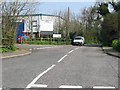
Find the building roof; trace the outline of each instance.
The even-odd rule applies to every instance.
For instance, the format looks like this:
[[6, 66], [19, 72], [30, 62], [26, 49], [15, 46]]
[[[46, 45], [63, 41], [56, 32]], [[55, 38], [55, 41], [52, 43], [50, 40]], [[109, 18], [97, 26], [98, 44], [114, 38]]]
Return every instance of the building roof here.
[[58, 17], [62, 19], [63, 19], [63, 18], [57, 15], [45, 14], [28, 14], [26, 15], [18, 15], [20, 16], [24, 16], [22, 17], [27, 16], [49, 16]]

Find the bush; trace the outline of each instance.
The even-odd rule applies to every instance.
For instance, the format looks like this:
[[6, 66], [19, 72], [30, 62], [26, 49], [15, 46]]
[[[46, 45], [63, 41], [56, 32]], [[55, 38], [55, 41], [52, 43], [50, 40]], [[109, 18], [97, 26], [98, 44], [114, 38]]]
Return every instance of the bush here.
[[14, 45], [14, 40], [11, 35], [10, 37], [9, 35], [9, 38], [2, 38], [2, 47], [0, 48], [0, 52], [9, 52], [17, 50], [16, 49], [16, 47]]
[[[40, 39], [36, 39], [36, 40], [27, 40], [25, 43], [27, 43], [27, 44], [36, 44], [36, 45], [66, 45], [66, 44], [70, 44], [71, 41], [69, 40], [68, 43], [66, 43], [66, 40], [63, 39], [49, 39], [48, 41], [47, 39], [41, 40]], [[23, 42], [24, 43], [24, 42]]]
[[13, 46], [9, 46], [7, 47], [0, 47], [0, 53], [9, 52], [15, 51], [17, 48]]
[[113, 40], [112, 43], [113, 50], [114, 49], [120, 52], [120, 40]]

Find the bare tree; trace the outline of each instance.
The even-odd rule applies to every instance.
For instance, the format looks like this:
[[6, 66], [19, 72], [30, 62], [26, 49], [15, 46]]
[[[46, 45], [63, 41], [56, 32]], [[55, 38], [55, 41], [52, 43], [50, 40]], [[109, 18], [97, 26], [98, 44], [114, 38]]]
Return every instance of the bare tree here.
[[[1, 7], [2, 11], [2, 32], [3, 38], [9, 38], [9, 39], [11, 43], [11, 45], [14, 45], [16, 37], [17, 22], [16, 24], [17, 20], [18, 22], [18, 17], [19, 15], [23, 15], [23, 16], [27, 14], [31, 14], [34, 10], [35, 12], [35, 5], [39, 4], [38, 3], [28, 2], [27, 1], [21, 2], [20, 0], [16, 0], [13, 2], [9, 2], [5, 1], [7, 2], [2, 2], [2, 5], [1, 3], [2, 9]], [[15, 40], [12, 40], [13, 39]], [[3, 43], [4, 45], [4, 42]]]
[[[59, 29], [57, 30], [60, 31], [62, 34], [64, 38], [70, 38], [75, 36], [73, 34], [77, 35], [81, 35], [82, 30], [82, 26], [80, 22], [80, 20], [78, 16], [71, 12], [69, 8], [65, 9], [67, 10], [61, 11], [60, 9], [60, 11], [55, 13], [55, 15], [57, 15], [63, 18], [64, 20], [64, 21], [61, 25], [60, 22], [55, 24], [58, 24], [55, 26]], [[61, 28], [58, 28], [59, 26]]]
[[81, 35], [82, 37], [83, 33], [83, 26], [80, 21], [79, 15], [77, 15], [73, 13], [71, 16], [72, 19], [70, 23], [70, 37], [73, 38], [78, 35]]
[[62, 36], [64, 39], [66, 36], [66, 11], [61, 11], [61, 10], [57, 12], [54, 12], [54, 15], [58, 16], [57, 21], [56, 19], [54, 27], [55, 33], [59, 33], [63, 35]]
[[96, 11], [96, 7], [91, 7], [83, 9], [82, 14], [83, 15], [80, 15], [82, 25], [84, 26], [84, 35], [88, 41], [93, 40], [91, 42], [97, 41], [99, 35], [97, 34], [99, 34], [100, 26], [99, 27], [100, 23], [100, 20], [98, 18], [99, 16], [97, 12]]

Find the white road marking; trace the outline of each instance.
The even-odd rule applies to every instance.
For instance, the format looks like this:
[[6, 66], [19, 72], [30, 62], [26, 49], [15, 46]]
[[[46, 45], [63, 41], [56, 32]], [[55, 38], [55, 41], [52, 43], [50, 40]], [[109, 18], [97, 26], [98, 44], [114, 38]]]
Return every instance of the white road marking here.
[[40, 74], [29, 84], [28, 84], [26, 88], [31, 88], [32, 84], [33, 86], [35, 82], [39, 79], [46, 73], [54, 67], [56, 66], [54, 65], [53, 65], [46, 70]]
[[38, 50], [39, 50], [39, 48], [35, 48]]
[[76, 86], [66, 85], [62, 85], [58, 88], [82, 88], [82, 86]]
[[41, 49], [46, 49], [44, 48], [38, 48]]
[[57, 61], [58, 63], [62, 61], [66, 56], [67, 58], [67, 55], [64, 55], [61, 59]]
[[77, 48], [75, 48], [75, 50], [79, 49], [79, 47]]
[[68, 52], [69, 54], [73, 52], [75, 50], [72, 50]]
[[47, 86], [48, 85], [40, 84], [35, 84], [31, 85], [31, 87], [38, 88], [46, 88]]
[[115, 87], [107, 86], [109, 87], [105, 86], [94, 86], [93, 89], [115, 89]]
[[44, 49], [51, 48], [49, 47], [45, 47], [41, 48], [33, 48], [34, 50], [37, 49], [37, 50]]
[[31, 50], [33, 49], [28, 49]]
[[[38, 50], [42, 49], [46, 49], [58, 47], [63, 47], [61, 46], [52, 46], [54, 47], [48, 47], [38, 48], [33, 48], [34, 51], [36, 49]], [[32, 49], [28, 49], [31, 50], [32, 50]]]
[[37, 50], [42, 49], [46, 49], [51, 48], [53, 47], [44, 47], [42, 48], [37, 48]]
[[49, 47], [42, 47], [46, 49], [49, 48], [51, 47]]

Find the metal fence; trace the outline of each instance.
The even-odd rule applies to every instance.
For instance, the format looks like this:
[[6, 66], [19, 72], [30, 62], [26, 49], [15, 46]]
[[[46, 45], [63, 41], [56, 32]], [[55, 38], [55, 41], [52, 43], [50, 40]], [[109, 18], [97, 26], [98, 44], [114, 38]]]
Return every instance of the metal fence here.
[[26, 43], [31, 42], [32, 45], [32, 42], [36, 43], [43, 42], [47, 42], [49, 44], [55, 43], [58, 44], [56, 43], [61, 44], [59, 43], [64, 44], [71, 44], [71, 39], [59, 38], [37, 38], [33, 39], [23, 40], [23, 43]]

